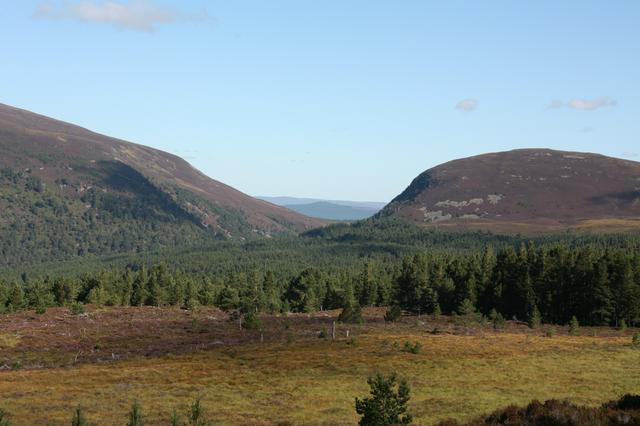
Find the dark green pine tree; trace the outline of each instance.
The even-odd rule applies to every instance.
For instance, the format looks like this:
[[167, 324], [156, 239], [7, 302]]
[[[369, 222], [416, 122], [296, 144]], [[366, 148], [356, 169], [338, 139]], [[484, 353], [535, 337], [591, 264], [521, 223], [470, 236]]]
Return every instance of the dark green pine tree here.
[[272, 271], [268, 270], [265, 274], [263, 279], [262, 286], [265, 298], [266, 305], [265, 308], [267, 312], [271, 313], [275, 313], [280, 312], [282, 307], [281, 296], [280, 291], [277, 285], [275, 277]]
[[7, 304], [10, 310], [17, 311], [21, 310], [25, 305], [25, 296], [24, 292], [23, 285], [15, 281], [11, 284], [11, 288], [7, 302]]
[[377, 374], [366, 380], [370, 387], [370, 396], [361, 400], [356, 398], [355, 405], [356, 411], [361, 417], [359, 424], [361, 426], [380, 426], [407, 425], [411, 423], [412, 417], [407, 411], [407, 405], [410, 398], [410, 388], [408, 384], [405, 380], [398, 381], [396, 374], [386, 377], [381, 374]]
[[422, 294], [427, 286], [427, 271], [426, 262], [423, 256], [419, 255], [415, 255], [412, 259], [404, 259], [399, 276], [396, 281], [396, 298], [398, 305], [403, 309], [415, 313], [420, 312], [421, 308], [420, 302]]
[[166, 302], [166, 291], [172, 287], [172, 277], [167, 267], [164, 263], [160, 263], [152, 268], [147, 281], [146, 290], [146, 296], [145, 305], [160, 307]]
[[359, 277], [359, 301], [362, 306], [374, 306], [378, 300], [378, 285], [374, 268], [372, 262], [368, 261], [363, 265], [363, 269]]
[[590, 321], [593, 325], [611, 325], [614, 312], [614, 300], [609, 281], [608, 266], [602, 258], [595, 266], [593, 285], [591, 292], [591, 297], [589, 301], [590, 315], [589, 313]]
[[344, 323], [360, 324], [364, 322], [362, 314], [362, 310], [360, 305], [357, 300], [353, 295], [353, 291], [350, 288], [346, 291], [344, 304], [343, 309], [338, 317], [338, 321]]
[[318, 295], [318, 291], [322, 283], [322, 278], [319, 271], [312, 268], [307, 268], [300, 274], [292, 279], [286, 292], [285, 296], [293, 312], [313, 312], [319, 309], [321, 299]]
[[130, 306], [142, 306], [146, 301], [148, 296], [147, 291], [147, 283], [149, 279], [146, 267], [142, 266], [138, 272], [133, 282], [131, 299]]
[[615, 302], [616, 320], [619, 321], [623, 319], [630, 325], [637, 316], [640, 300], [638, 288], [634, 281], [634, 276], [631, 263], [627, 257], [620, 254], [614, 262], [616, 272], [613, 285], [615, 290]]

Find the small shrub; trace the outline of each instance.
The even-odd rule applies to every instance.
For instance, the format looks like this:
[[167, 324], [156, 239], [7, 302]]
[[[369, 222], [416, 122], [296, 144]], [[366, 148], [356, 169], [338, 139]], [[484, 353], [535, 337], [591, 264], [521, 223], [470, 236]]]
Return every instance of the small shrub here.
[[556, 333], [556, 329], [553, 327], [549, 327], [545, 332], [545, 336], [550, 338], [555, 336]]
[[344, 305], [343, 309], [338, 318], [338, 321], [343, 323], [360, 324], [364, 322], [362, 315], [362, 311], [360, 306], [357, 301], [348, 298]]
[[73, 302], [71, 306], [71, 313], [74, 315], [80, 315], [86, 313], [84, 305], [80, 302]]
[[542, 322], [542, 318], [540, 312], [537, 307], [534, 307], [533, 311], [531, 313], [528, 317], [527, 323], [531, 329], [535, 329], [539, 327], [540, 326]]
[[129, 418], [126, 426], [144, 426], [144, 418], [142, 414], [141, 408], [137, 400], [136, 400], [132, 406], [129, 414]]
[[439, 304], [436, 304], [434, 308], [433, 314], [433, 318], [437, 320], [442, 314], [441, 308]]
[[253, 312], [249, 312], [251, 313], [247, 313], [244, 317], [244, 321], [242, 323], [242, 327], [246, 329], [256, 330], [262, 328], [262, 322], [259, 317], [257, 313]]
[[418, 354], [420, 353], [422, 349], [422, 345], [420, 342], [416, 342], [412, 343], [408, 341], [406, 341], [404, 345], [404, 351], [407, 352], [414, 354]]
[[502, 314], [498, 312], [497, 311], [495, 315], [492, 319], [493, 329], [498, 330], [506, 328], [506, 321]]
[[72, 419], [71, 426], [87, 426], [88, 424], [85, 416], [82, 409], [78, 406], [74, 411], [74, 413]]
[[640, 410], [640, 395], [625, 394], [618, 400], [604, 405], [610, 408], [625, 410]]
[[48, 308], [44, 305], [38, 305], [35, 310], [35, 313], [38, 315], [42, 315], [46, 313], [47, 309]]
[[468, 299], [464, 299], [460, 304], [457, 309], [458, 316], [459, 315], [465, 317], [469, 317], [474, 315], [476, 311], [475, 307], [472, 301]]
[[176, 411], [175, 408], [170, 419], [169, 426], [186, 426], [186, 424], [182, 421]]
[[5, 410], [1, 409], [0, 410], [0, 426], [11, 426], [9, 415]]
[[355, 337], [351, 337], [347, 342], [347, 345], [354, 346], [358, 345], [357, 344], [357, 339]]
[[327, 339], [329, 335], [328, 331], [326, 327], [323, 327], [320, 331], [318, 335], [319, 338], [323, 339]]
[[619, 331], [624, 332], [628, 328], [625, 320], [623, 319], [622, 319], [619, 324], [618, 329]]
[[208, 426], [211, 424], [204, 420], [204, 410], [201, 403], [201, 398], [197, 398], [191, 405], [190, 409], [189, 420], [188, 424], [191, 426]]
[[640, 348], [640, 333], [637, 332], [633, 334], [632, 339], [632, 345], [636, 348]]
[[191, 324], [192, 329], [193, 333], [200, 333], [202, 330], [201, 324], [198, 320], [197, 318], [193, 318]]
[[386, 312], [384, 318], [386, 322], [395, 322], [399, 320], [402, 314], [402, 311], [400, 307], [401, 306], [395, 305], [390, 307], [389, 308]]
[[578, 334], [579, 324], [577, 319], [574, 315], [570, 320], [569, 325], [569, 334], [573, 336], [577, 335]]
[[21, 361], [17, 360], [15, 361], [13, 361], [10, 367], [12, 371], [17, 371], [21, 369], [22, 367]]

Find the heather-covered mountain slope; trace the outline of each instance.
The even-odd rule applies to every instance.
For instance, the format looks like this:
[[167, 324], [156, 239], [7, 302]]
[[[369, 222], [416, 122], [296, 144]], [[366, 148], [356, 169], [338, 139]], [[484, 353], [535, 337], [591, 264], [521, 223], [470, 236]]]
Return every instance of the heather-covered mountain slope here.
[[300, 232], [323, 225], [323, 221], [306, 217], [290, 210], [251, 197], [206, 176], [177, 156], [151, 148], [97, 134], [88, 130], [23, 110], [0, 104], [0, 255], [3, 262], [17, 262], [37, 259], [49, 260], [90, 253], [101, 254], [145, 250], [170, 246], [192, 245], [216, 238], [242, 239], [257, 235]]
[[482, 155], [451, 161], [423, 172], [399, 195], [379, 213], [379, 217], [401, 217], [428, 226], [450, 229], [485, 229], [503, 233], [532, 233], [559, 232], [570, 228], [583, 230], [616, 231], [640, 228], [640, 163], [588, 153], [566, 152], [543, 149], [523, 149]]

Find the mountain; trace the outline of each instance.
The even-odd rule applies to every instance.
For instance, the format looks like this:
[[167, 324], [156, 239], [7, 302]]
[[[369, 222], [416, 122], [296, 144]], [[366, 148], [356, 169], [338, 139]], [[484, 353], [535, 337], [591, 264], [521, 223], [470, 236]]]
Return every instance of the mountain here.
[[352, 207], [348, 206], [340, 205], [329, 202], [320, 201], [315, 203], [287, 205], [285, 207], [307, 216], [324, 219], [333, 220], [344, 220], [348, 221], [365, 219], [371, 217], [380, 210], [376, 209]]
[[310, 204], [318, 202], [324, 202], [342, 206], [371, 209], [377, 212], [387, 205], [387, 202], [365, 201], [332, 200], [313, 198], [305, 198], [282, 196], [273, 197], [265, 196], [257, 196], [256, 198], [264, 200], [280, 206], [286, 206]]
[[291, 210], [251, 197], [208, 177], [177, 156], [148, 147], [101, 135], [80, 127], [52, 119], [23, 110], [0, 104], [0, 256], [6, 262], [48, 260], [91, 253], [99, 254], [149, 250], [169, 246], [191, 245], [216, 238], [243, 239], [257, 235], [268, 236], [278, 233], [297, 233], [323, 225], [323, 221], [303, 216]]
[[640, 163], [589, 153], [555, 151], [547, 149], [524, 149], [482, 155], [451, 161], [423, 172], [399, 195], [380, 212], [376, 217], [396, 217], [408, 219], [428, 226], [449, 229], [480, 229], [503, 233], [536, 233], [557, 232], [569, 229], [605, 231], [622, 231], [640, 228]]
[[386, 205], [386, 203], [378, 202], [366, 202], [335, 200], [326, 200], [310, 198], [280, 197], [269, 197], [259, 196], [258, 198], [290, 209], [304, 215], [316, 218], [331, 220], [340, 220], [349, 221], [365, 219], [371, 217]]

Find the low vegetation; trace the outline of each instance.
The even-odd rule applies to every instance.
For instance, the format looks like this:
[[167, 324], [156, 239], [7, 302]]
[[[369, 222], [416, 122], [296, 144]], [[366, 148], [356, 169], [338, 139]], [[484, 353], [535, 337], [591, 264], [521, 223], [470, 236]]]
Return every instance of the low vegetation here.
[[[618, 400], [606, 403], [599, 407], [589, 407], [577, 405], [564, 400], [550, 400], [545, 402], [533, 401], [525, 407], [511, 406], [505, 409], [498, 410], [490, 415], [465, 423], [465, 426], [529, 425], [534, 426], [556, 425], [575, 426], [600, 426], [633, 425], [640, 424], [640, 396], [627, 394]], [[459, 426], [462, 424], [455, 421], [445, 421], [438, 426]]]
[[[11, 334], [20, 328], [21, 340], [15, 348], [0, 351], [0, 365], [8, 366], [0, 374], [1, 407], [9, 414], [14, 425], [69, 424], [73, 412], [78, 406], [89, 424], [126, 424], [133, 400], [138, 402], [145, 424], [169, 424], [175, 412], [183, 423], [195, 399], [200, 397], [205, 420], [214, 424], [354, 424], [363, 419], [354, 408], [354, 398], [366, 399], [371, 390], [365, 379], [378, 373], [387, 378], [397, 371], [411, 388], [407, 409], [416, 424], [431, 424], [451, 419], [464, 423], [512, 404], [526, 406], [532, 400], [568, 399], [571, 404], [595, 408], [626, 393], [637, 393], [640, 373], [632, 337], [636, 330], [619, 331], [613, 328], [581, 326], [579, 335], [571, 336], [567, 325], [557, 327], [555, 336], [544, 337], [547, 325], [532, 330], [526, 323], [507, 321], [503, 328], [495, 331], [490, 321], [460, 324], [455, 317], [403, 315], [397, 322], [384, 322], [385, 308], [363, 308], [364, 324], [340, 324], [337, 320], [340, 310], [311, 314], [259, 315], [263, 327], [258, 330], [240, 328], [228, 313], [206, 307], [196, 311], [150, 307], [103, 307], [88, 305], [84, 316], [72, 315], [67, 308], [52, 308], [39, 317], [30, 311], [0, 316], [0, 328]], [[417, 353], [403, 350], [405, 342], [422, 347]], [[10, 371], [14, 360], [23, 363], [21, 371]], [[328, 330], [324, 339], [317, 338], [322, 329]], [[336, 321], [336, 339], [330, 331]]]

